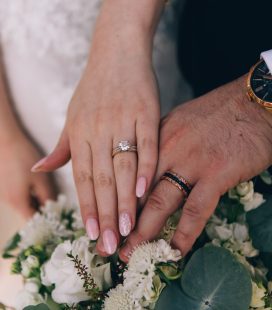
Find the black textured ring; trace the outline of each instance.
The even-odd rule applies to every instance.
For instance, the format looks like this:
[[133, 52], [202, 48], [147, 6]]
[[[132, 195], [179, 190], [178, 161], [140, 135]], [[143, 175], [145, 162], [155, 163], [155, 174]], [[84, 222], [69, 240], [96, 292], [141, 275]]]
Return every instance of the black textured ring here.
[[190, 193], [192, 189], [192, 185], [184, 178], [176, 173], [172, 171], [168, 171], [164, 173], [164, 174], [161, 178], [161, 180], [166, 180], [168, 181], [175, 186], [181, 191], [183, 192], [183, 193], [186, 197], [189, 196]]

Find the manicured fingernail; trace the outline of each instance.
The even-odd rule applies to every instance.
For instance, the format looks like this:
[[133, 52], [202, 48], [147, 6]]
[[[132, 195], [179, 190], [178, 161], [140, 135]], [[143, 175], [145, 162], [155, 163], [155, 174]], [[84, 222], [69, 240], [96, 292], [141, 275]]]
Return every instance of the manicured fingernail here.
[[104, 231], [103, 236], [103, 241], [106, 252], [110, 255], [114, 254], [117, 248], [117, 240], [113, 231], [109, 229], [108, 229]]
[[136, 188], [136, 196], [139, 198], [143, 197], [144, 193], [145, 194], [147, 183], [147, 181], [145, 177], [139, 177], [137, 181]]
[[45, 157], [39, 161], [31, 168], [31, 172], [38, 172], [42, 167], [46, 161], [47, 159], [47, 157]]
[[129, 214], [125, 213], [121, 213], [119, 217], [119, 228], [120, 234], [124, 237], [128, 236], [131, 231], [132, 223], [131, 225], [131, 220]]
[[91, 240], [97, 240], [99, 236], [99, 228], [97, 220], [93, 218], [88, 218], [86, 222], [86, 229], [88, 236]]

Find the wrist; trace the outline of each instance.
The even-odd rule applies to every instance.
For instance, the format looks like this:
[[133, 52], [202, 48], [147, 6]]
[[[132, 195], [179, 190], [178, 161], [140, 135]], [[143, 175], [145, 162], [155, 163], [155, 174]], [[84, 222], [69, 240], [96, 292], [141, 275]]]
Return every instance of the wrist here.
[[93, 39], [91, 51], [98, 49], [104, 54], [108, 49], [112, 52], [114, 50], [123, 50], [128, 53], [147, 53], [151, 55], [153, 39], [154, 34], [159, 18], [164, 6], [164, 0], [151, 0], [147, 2], [146, 0], [139, 0], [131, 2], [126, 0], [105, 0], [102, 7], [96, 26]]
[[253, 116], [255, 117], [259, 116], [260, 117], [264, 120], [266, 124], [270, 126], [270, 127], [272, 131], [272, 113], [267, 110], [256, 102], [251, 100], [247, 94], [247, 75], [245, 75], [235, 81], [234, 84], [233, 95], [234, 93], [233, 101], [236, 106], [238, 105], [238, 107], [237, 108], [247, 114], [249, 113]]

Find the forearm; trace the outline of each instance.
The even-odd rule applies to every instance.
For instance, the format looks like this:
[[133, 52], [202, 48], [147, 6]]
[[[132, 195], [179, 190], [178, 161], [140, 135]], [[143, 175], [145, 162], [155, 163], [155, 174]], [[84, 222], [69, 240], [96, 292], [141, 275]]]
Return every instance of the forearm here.
[[93, 49], [100, 49], [103, 54], [117, 48], [122, 52], [135, 54], [148, 53], [151, 55], [153, 38], [160, 16], [165, 4], [165, 0], [139, 0], [135, 1], [131, 0], [105, 0], [102, 6], [99, 18], [98, 18], [92, 46]]
[[9, 98], [8, 98], [6, 85], [4, 79], [3, 67], [2, 62], [0, 56], [0, 143], [7, 142], [13, 137], [16, 135], [20, 134], [20, 127], [18, 124], [11, 105]]

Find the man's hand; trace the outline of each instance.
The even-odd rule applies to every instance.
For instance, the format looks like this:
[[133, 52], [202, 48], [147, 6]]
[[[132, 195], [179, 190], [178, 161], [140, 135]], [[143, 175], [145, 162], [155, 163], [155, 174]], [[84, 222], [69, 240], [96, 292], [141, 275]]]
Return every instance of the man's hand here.
[[252, 178], [272, 164], [272, 115], [256, 103], [249, 101], [246, 96], [245, 83], [245, 77], [240, 79], [213, 91], [204, 96], [180, 106], [162, 121], [159, 164], [153, 191], [148, 198], [135, 230], [128, 239], [126, 244], [120, 253], [121, 259], [126, 260], [129, 253], [136, 245], [143, 241], [155, 238], [160, 231], [168, 217], [177, 210], [184, 198], [181, 192], [169, 182], [159, 179], [167, 170], [171, 170], [187, 179], [194, 187], [183, 207], [182, 215], [175, 234], [172, 241], [174, 246], [180, 249], [184, 255], [190, 250], [196, 239], [200, 234], [209, 218], [214, 211], [220, 198], [227, 190], [241, 182]]

